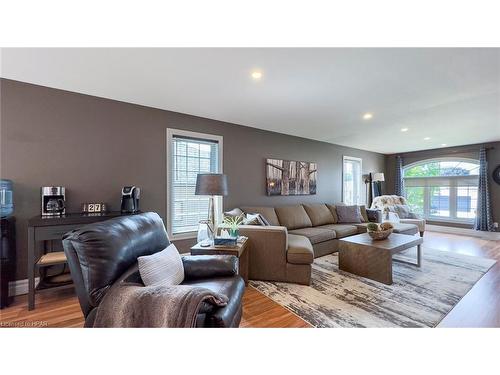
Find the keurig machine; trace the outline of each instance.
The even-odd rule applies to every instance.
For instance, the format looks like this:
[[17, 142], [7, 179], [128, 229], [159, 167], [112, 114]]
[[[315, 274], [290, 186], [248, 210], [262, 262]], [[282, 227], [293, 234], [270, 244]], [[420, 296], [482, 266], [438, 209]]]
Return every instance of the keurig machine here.
[[140, 188], [133, 186], [127, 186], [122, 188], [121, 209], [121, 213], [135, 213], [139, 211]]
[[41, 187], [41, 212], [42, 216], [50, 216], [65, 215], [65, 187], [57, 186], [59, 187]]

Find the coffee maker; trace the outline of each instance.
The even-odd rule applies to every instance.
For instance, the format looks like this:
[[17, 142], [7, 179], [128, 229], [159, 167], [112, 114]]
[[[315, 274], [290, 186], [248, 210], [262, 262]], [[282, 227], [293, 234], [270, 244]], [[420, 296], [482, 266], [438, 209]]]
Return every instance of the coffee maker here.
[[139, 211], [140, 188], [133, 186], [127, 186], [122, 188], [121, 209], [121, 213], [135, 213]]
[[42, 216], [56, 216], [65, 214], [65, 187], [59, 186], [52, 187], [41, 187], [41, 210]]

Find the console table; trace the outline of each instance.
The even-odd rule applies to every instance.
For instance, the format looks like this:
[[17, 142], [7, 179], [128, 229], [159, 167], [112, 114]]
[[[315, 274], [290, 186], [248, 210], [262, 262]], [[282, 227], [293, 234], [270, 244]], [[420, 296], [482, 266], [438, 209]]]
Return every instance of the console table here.
[[[51, 287], [43, 287], [35, 288], [35, 276], [36, 270], [53, 265], [66, 263], [66, 258], [63, 251], [53, 252], [48, 252], [46, 246], [47, 241], [60, 240], [65, 233], [78, 228], [86, 224], [102, 221], [112, 218], [129, 214], [123, 214], [120, 212], [109, 212], [105, 213], [92, 213], [88, 214], [76, 213], [71, 213], [59, 216], [52, 216], [48, 217], [42, 216], [36, 216], [28, 220], [28, 310], [33, 310], [35, 307], [35, 294], [37, 291], [58, 289], [72, 287], [72, 284], [63, 285]], [[43, 249], [37, 246], [42, 243]]]

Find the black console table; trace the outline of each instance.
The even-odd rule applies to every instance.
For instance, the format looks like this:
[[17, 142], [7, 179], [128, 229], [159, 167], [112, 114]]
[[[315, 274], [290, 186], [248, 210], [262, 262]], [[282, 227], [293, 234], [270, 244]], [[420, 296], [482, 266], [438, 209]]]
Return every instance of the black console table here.
[[28, 220], [28, 309], [32, 311], [35, 307], [35, 293], [42, 290], [68, 287], [68, 285], [59, 286], [48, 288], [44, 287], [40, 288], [35, 288], [35, 274], [37, 269], [58, 264], [63, 264], [67, 262], [63, 252], [47, 252], [47, 248], [40, 249], [37, 245], [41, 243], [45, 244], [46, 241], [57, 240], [61, 240], [63, 235], [86, 224], [102, 221], [115, 217], [127, 215], [120, 212], [108, 212], [106, 213], [97, 213], [85, 214], [77, 213], [51, 217], [36, 216]]

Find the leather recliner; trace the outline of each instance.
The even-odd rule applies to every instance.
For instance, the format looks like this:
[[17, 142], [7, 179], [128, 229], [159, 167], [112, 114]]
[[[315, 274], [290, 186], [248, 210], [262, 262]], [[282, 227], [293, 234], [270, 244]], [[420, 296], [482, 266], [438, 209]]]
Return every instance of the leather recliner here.
[[[111, 286], [120, 282], [133, 282], [142, 283], [138, 269], [137, 260], [139, 256], [149, 255], [164, 250], [170, 243], [163, 222], [158, 214], [151, 212], [128, 216], [124, 216], [87, 225], [63, 235], [63, 245], [81, 308], [85, 318], [85, 327], [92, 327], [94, 322], [98, 306]], [[242, 317], [242, 298], [245, 287], [244, 281], [238, 274], [238, 259], [233, 256], [183, 256], [185, 278], [182, 284], [204, 287], [227, 296], [230, 302], [224, 307], [216, 307], [203, 303], [196, 319], [196, 327], [238, 327]]]

